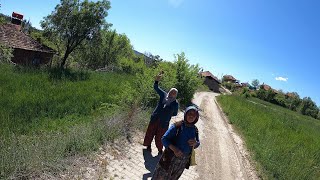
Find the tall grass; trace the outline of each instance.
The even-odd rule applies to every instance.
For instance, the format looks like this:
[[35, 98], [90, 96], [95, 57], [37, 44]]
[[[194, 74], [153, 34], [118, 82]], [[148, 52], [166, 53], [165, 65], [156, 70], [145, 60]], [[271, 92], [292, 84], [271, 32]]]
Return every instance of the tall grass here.
[[134, 87], [134, 76], [125, 74], [113, 73], [79, 72], [74, 72], [70, 71], [66, 73], [57, 75], [56, 72], [49, 72], [45, 70], [27, 70], [23, 69], [19, 70], [9, 66], [0, 66], [0, 162], [0, 179], [7, 178], [29, 178], [43, 171], [49, 171], [57, 172], [64, 168], [61, 161], [66, 157], [95, 150], [103, 143], [107, 141], [111, 141], [120, 136], [128, 135], [128, 131], [137, 128], [143, 128], [148, 120], [145, 110], [139, 111], [138, 107], [131, 108], [131, 105], [135, 102], [137, 91]]
[[[72, 81], [67, 79], [55, 80], [50, 79], [50, 74], [45, 71], [17, 72], [13, 71], [10, 67], [1, 67], [0, 78], [0, 119], [2, 136], [4, 128], [19, 134], [26, 134], [31, 130], [35, 130], [34, 126], [41, 127], [45, 127], [40, 123], [45, 123], [48, 128], [62, 122], [72, 125], [73, 118], [68, 119], [69, 116], [75, 117], [78, 116], [86, 116], [90, 115], [98, 109], [104, 106], [104, 103], [112, 104], [114, 106], [125, 106], [133, 100], [135, 90], [130, 86], [133, 76], [110, 73], [106, 74], [90, 73], [90, 79], [82, 81]], [[68, 120], [58, 121], [63, 118]], [[85, 119], [80, 119], [85, 121]]]
[[254, 99], [250, 99], [253, 103], [244, 98], [237, 96], [219, 96], [218, 101], [231, 122], [237, 127], [244, 137], [248, 147], [254, 154], [254, 158], [261, 166], [263, 173], [267, 179], [319, 179], [320, 175], [320, 121], [297, 113], [272, 104], [263, 102], [261, 106], [261, 101]]

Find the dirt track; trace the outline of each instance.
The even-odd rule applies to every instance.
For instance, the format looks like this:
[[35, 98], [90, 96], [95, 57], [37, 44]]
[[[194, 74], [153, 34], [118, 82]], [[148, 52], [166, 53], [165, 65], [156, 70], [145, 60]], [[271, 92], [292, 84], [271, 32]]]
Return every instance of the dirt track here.
[[201, 113], [201, 120], [198, 125], [201, 130], [201, 147], [197, 151], [198, 166], [196, 168], [198, 171], [199, 179], [223, 179], [227, 180], [234, 179], [258, 179], [253, 167], [249, 164], [249, 156], [244, 147], [243, 142], [240, 137], [236, 134], [231, 126], [227, 121], [227, 119], [220, 110], [216, 102], [215, 98], [218, 94], [207, 92], [203, 92], [195, 94], [194, 101], [195, 104], [200, 105]]

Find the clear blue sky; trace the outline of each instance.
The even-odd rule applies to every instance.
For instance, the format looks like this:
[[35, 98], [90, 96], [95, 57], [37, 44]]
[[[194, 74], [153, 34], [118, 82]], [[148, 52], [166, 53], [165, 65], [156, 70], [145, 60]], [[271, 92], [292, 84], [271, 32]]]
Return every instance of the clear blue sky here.
[[[297, 91], [301, 97], [310, 96], [320, 106], [320, 86], [318, 80], [320, 76], [320, 0], [196, 0], [111, 0], [111, 8], [107, 19], [119, 33], [124, 33], [129, 37], [134, 48], [141, 52], [150, 52], [170, 61], [174, 60], [173, 55], [184, 51], [192, 64], [198, 63], [204, 70], [208, 70], [220, 78], [224, 74], [231, 74], [242, 82], [250, 82], [255, 78], [277, 89], [281, 89], [286, 92]], [[26, 19], [30, 19], [34, 27], [39, 27], [39, 21], [51, 12], [59, 1], [55, 0], [28, 1], [22, 0], [0, 0], [2, 5], [1, 12], [8, 15], [15, 11], [23, 13]]]

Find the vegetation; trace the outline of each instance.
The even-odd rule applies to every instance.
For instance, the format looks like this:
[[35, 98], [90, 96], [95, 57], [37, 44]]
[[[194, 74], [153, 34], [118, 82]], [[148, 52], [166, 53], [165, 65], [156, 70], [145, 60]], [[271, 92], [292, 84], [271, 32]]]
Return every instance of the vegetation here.
[[[296, 111], [304, 115], [307, 115], [312, 117], [316, 119], [320, 119], [319, 116], [320, 109], [316, 104], [310, 97], [305, 97], [301, 100], [300, 97], [297, 92], [285, 93], [281, 90], [277, 91], [271, 88], [268, 90], [263, 89], [263, 85], [259, 85], [259, 81], [255, 78], [252, 82], [252, 86], [249, 87], [249, 89], [246, 87], [239, 87], [241, 86], [234, 83], [224, 82], [223, 81], [222, 85], [233, 92], [235, 93], [233, 94], [241, 95], [245, 97], [256, 97], [262, 100], [281, 106], [289, 109], [293, 111]], [[260, 88], [256, 87], [260, 86]]]
[[178, 92], [178, 97], [183, 105], [187, 105], [187, 104], [191, 103], [192, 98], [194, 93], [201, 84], [202, 82], [200, 78], [198, 76], [200, 69], [198, 65], [189, 65], [184, 53], [183, 53], [175, 55], [177, 61], [175, 61], [177, 68], [177, 81], [176, 88], [178, 89], [179, 93]]
[[12, 48], [10, 48], [0, 43], [0, 64], [7, 63], [11, 62], [11, 57], [13, 57], [12, 52]]
[[320, 146], [320, 121], [316, 121], [311, 118], [266, 102], [255, 98], [245, 99], [239, 96], [219, 96], [218, 101], [224, 111], [228, 116], [231, 123], [236, 125], [243, 136], [244, 136], [248, 149], [254, 153], [254, 159], [261, 165], [261, 170], [265, 175], [265, 179], [317, 179], [320, 175], [320, 156], [319, 152]]
[[110, 7], [110, 2], [107, 0], [93, 2], [86, 0], [82, 1], [74, 0], [61, 0], [61, 3], [56, 6], [54, 11], [44, 19], [41, 23], [45, 36], [51, 40], [56, 42], [57, 46], [65, 48], [60, 52], [63, 52], [61, 61], [60, 68], [64, 68], [67, 59], [70, 54], [80, 45], [87, 39], [92, 39], [100, 30], [102, 26], [106, 25], [104, 19], [108, 14], [107, 12]]
[[[17, 66], [1, 65], [0, 84], [0, 111], [0, 123], [1, 127], [0, 134], [1, 138], [0, 143], [1, 148], [0, 155], [2, 162], [0, 166], [1, 178], [13, 177], [17, 178], [29, 177], [48, 168], [56, 167], [64, 157], [95, 150], [103, 143], [110, 141], [121, 136], [129, 136], [132, 131], [144, 129], [148, 123], [149, 109], [154, 107], [157, 102], [158, 98], [152, 87], [154, 76], [161, 70], [165, 71], [165, 75], [160, 85], [166, 91], [175, 86], [181, 88], [179, 92], [193, 95], [199, 83], [199, 79], [196, 72], [196, 66], [189, 65], [183, 53], [176, 63], [168, 62], [162, 62], [156, 67], [148, 68], [141, 59], [137, 61], [122, 59], [119, 66], [120, 72], [106, 72], [108, 73], [66, 69], [61, 72], [59, 68], [45, 69], [28, 69]], [[189, 78], [184, 81], [185, 85], [177, 82], [177, 76], [182, 72]], [[182, 104], [191, 100], [185, 98]], [[181, 68], [178, 74], [177, 67]]]

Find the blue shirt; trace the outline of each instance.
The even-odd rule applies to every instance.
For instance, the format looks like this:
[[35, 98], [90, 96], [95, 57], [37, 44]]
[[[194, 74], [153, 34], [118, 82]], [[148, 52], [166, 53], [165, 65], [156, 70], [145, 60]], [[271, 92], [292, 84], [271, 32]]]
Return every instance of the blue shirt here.
[[177, 101], [176, 100], [170, 103], [170, 105], [164, 107], [164, 105], [163, 101], [165, 97], [166, 99], [167, 93], [160, 88], [159, 89], [158, 82], [159, 81], [155, 81], [154, 83], [154, 87], [155, 91], [159, 94], [160, 98], [156, 108], [155, 109], [151, 117], [151, 121], [155, 120], [159, 118], [160, 119], [160, 123], [162, 128], [168, 128], [169, 124], [170, 121], [172, 116], [176, 116], [178, 112], [178, 108], [179, 106]]
[[192, 149], [192, 147], [188, 145], [188, 140], [192, 139], [196, 139], [197, 143], [198, 144], [194, 147], [197, 148], [200, 144], [198, 133], [196, 133], [196, 128], [194, 125], [190, 127], [185, 125], [183, 122], [180, 128], [181, 128], [177, 136], [177, 130], [178, 128], [174, 125], [170, 126], [170, 127], [166, 132], [162, 138], [162, 142], [165, 147], [168, 148], [171, 143], [184, 153], [186, 156], [190, 154]]

